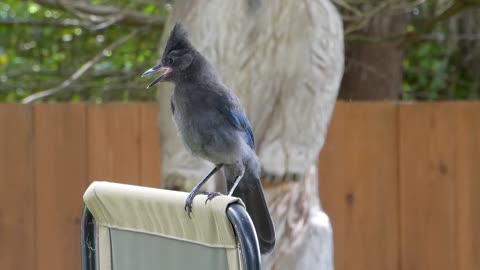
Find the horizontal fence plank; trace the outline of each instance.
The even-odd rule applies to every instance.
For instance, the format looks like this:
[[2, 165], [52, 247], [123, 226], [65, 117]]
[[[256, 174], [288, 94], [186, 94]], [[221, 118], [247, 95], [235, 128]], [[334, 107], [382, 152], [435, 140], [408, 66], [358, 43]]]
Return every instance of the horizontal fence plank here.
[[458, 232], [457, 252], [459, 270], [475, 270], [480, 269], [480, 169], [480, 103], [457, 104], [457, 129], [456, 167], [455, 175], [458, 187], [457, 192]]
[[144, 186], [155, 187], [160, 187], [160, 158], [159, 135], [157, 127], [157, 103], [150, 103], [142, 106], [141, 109], [141, 149], [140, 158], [141, 156], [140, 184]]
[[33, 174], [32, 124], [31, 118], [31, 106], [24, 106], [16, 104], [0, 104], [0, 111], [0, 269], [30, 270], [35, 269], [35, 219], [34, 200], [35, 186]]
[[82, 203], [82, 195], [87, 186], [87, 162], [86, 117], [86, 106], [82, 104], [39, 104], [34, 106], [34, 131], [35, 167], [36, 209], [37, 231], [36, 229], [37, 265], [39, 270], [51, 270], [80, 269], [79, 228]]
[[456, 137], [457, 122], [456, 103], [426, 103], [419, 106], [412, 104], [399, 105], [399, 114], [400, 182], [401, 206], [401, 263], [404, 270], [430, 269], [441, 270], [452, 270], [457, 269], [456, 242], [456, 197], [455, 174], [456, 170], [455, 161], [456, 143], [460, 139]]
[[335, 259], [335, 268], [344, 270], [351, 269], [363, 270], [382, 269], [399, 269], [398, 260], [399, 248], [398, 225], [399, 219], [398, 207], [397, 148], [396, 144], [397, 127], [396, 122], [397, 118], [396, 103], [337, 103], [325, 146], [320, 155], [319, 184], [321, 202], [332, 221], [334, 233]]
[[92, 104], [88, 105], [88, 172], [90, 180], [104, 180], [139, 185], [141, 176], [140, 171], [141, 165], [140, 134], [141, 120], [140, 122], [141, 103], [112, 103], [100, 105]]
[[[356, 269], [381, 270], [387, 269], [400, 270], [434, 269], [439, 270], [480, 270], [480, 195], [480, 102], [448, 102], [403, 104], [383, 102], [339, 102], [336, 107], [325, 145], [319, 157], [320, 179], [319, 186], [322, 205], [332, 220], [335, 245], [335, 269], [340, 270]], [[155, 103], [107, 104], [42, 104], [36, 105], [0, 104], [0, 269], [41, 270], [79, 269], [79, 223], [82, 194], [91, 180], [106, 180], [157, 187], [160, 176], [160, 156]]]

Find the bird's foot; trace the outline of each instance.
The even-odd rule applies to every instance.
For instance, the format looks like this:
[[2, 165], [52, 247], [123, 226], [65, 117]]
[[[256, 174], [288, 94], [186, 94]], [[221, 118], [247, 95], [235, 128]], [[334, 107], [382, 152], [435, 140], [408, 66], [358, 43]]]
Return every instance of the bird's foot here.
[[191, 192], [188, 196], [185, 203], [184, 209], [187, 213], [188, 216], [191, 220], [192, 206], [194, 198], [197, 194], [196, 192]]
[[209, 192], [211, 193], [207, 193], [207, 199], [205, 200], [205, 204], [207, 204], [207, 202], [218, 196], [223, 195], [222, 193], [218, 192]]

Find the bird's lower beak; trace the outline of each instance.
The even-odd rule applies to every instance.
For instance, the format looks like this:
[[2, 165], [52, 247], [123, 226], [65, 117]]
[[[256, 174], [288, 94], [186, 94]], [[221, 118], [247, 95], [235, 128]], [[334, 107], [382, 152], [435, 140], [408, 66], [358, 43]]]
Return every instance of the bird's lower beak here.
[[165, 67], [160, 64], [160, 65], [155, 66], [146, 71], [142, 74], [142, 77], [153, 73], [162, 72], [162, 75], [147, 86], [148, 89], [161, 81], [166, 78], [171, 71], [171, 68], [167, 67]]

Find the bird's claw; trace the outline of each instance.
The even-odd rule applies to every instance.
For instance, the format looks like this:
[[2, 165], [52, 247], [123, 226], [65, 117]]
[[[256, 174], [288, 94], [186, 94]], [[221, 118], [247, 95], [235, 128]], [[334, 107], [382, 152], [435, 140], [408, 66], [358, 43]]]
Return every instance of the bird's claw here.
[[219, 192], [211, 192], [207, 194], [207, 199], [205, 200], [205, 204], [206, 206], [207, 202], [218, 196], [223, 195]]
[[185, 204], [184, 209], [187, 213], [188, 217], [191, 219], [192, 208], [193, 200], [196, 194], [189, 194], [189, 195], [186, 200]]

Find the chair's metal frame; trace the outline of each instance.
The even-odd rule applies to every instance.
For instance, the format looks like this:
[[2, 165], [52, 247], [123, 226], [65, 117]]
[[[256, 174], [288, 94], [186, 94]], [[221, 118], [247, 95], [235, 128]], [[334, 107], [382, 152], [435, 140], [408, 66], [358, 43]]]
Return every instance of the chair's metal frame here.
[[81, 244], [81, 270], [97, 270], [97, 239], [96, 234], [95, 221], [93, 216], [86, 206], [83, 206], [81, 220], [80, 236]]
[[[243, 206], [237, 203], [233, 203], [227, 207], [227, 216], [232, 225], [240, 245], [243, 263], [243, 269], [248, 270], [260, 270], [260, 253], [259, 246], [254, 227], [252, 222], [248, 214]], [[97, 253], [97, 241], [95, 221], [94, 218], [86, 206], [84, 206], [82, 211], [81, 224], [81, 270], [97, 270]]]

